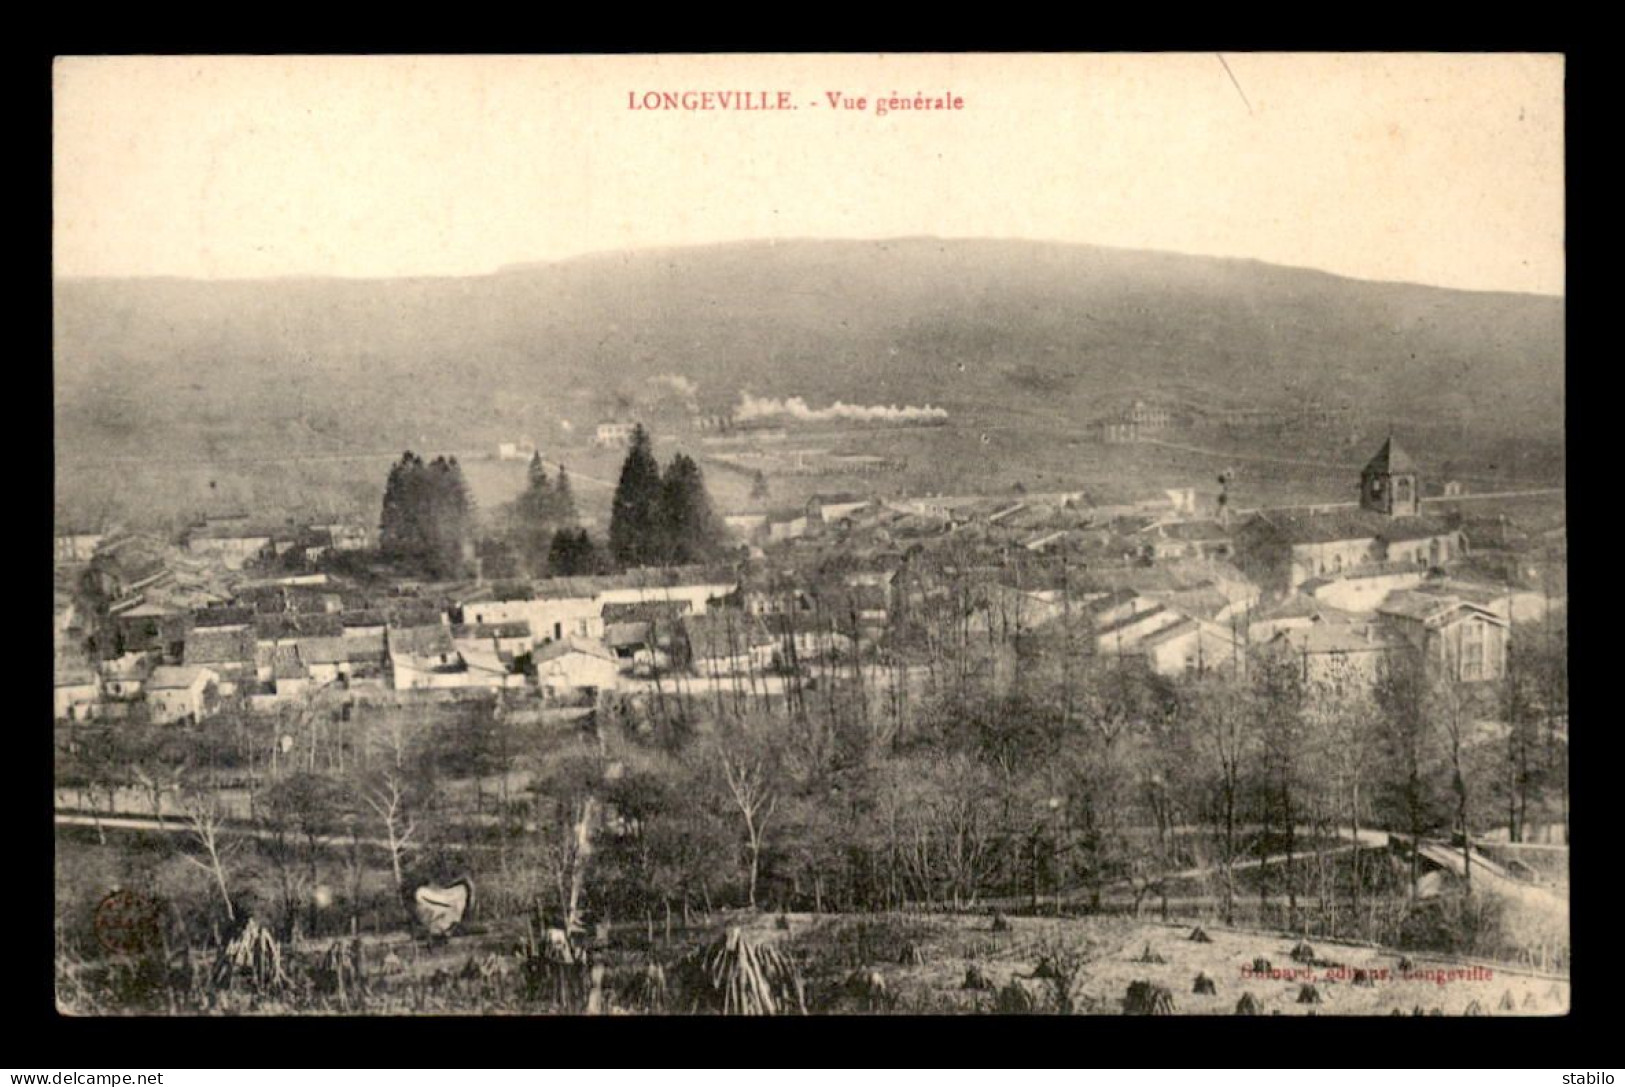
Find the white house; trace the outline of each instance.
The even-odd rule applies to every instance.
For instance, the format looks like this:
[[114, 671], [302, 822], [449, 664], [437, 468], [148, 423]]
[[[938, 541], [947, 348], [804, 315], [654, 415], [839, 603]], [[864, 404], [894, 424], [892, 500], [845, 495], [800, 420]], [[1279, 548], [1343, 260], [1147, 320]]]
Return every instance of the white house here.
[[1348, 612], [1366, 612], [1374, 609], [1393, 592], [1419, 587], [1427, 577], [1427, 570], [1412, 562], [1377, 564], [1366, 568], [1350, 570], [1334, 577], [1312, 579], [1300, 585], [1299, 590], [1319, 602]]
[[452, 628], [453, 639], [460, 648], [492, 649], [500, 653], [517, 656], [532, 652], [534, 641], [528, 620], [521, 619], [504, 622], [482, 622], [458, 624]]
[[1149, 608], [1096, 628], [1096, 652], [1106, 655], [1127, 655], [1139, 653], [1141, 640], [1159, 631], [1187, 620], [1180, 613], [1159, 603]]
[[216, 557], [227, 569], [238, 571], [272, 545], [272, 533], [262, 529], [211, 524], [194, 529], [188, 536], [187, 547], [192, 554]]
[[1188, 617], [1139, 639], [1137, 648], [1151, 670], [1165, 676], [1191, 675], [1238, 669], [1242, 666], [1240, 645], [1232, 633], [1220, 625]]
[[808, 528], [808, 518], [804, 512], [769, 514], [766, 521], [769, 539], [776, 541], [795, 539], [806, 536]]
[[87, 562], [92, 558], [103, 539], [102, 533], [84, 530], [68, 530], [57, 534], [55, 538], [54, 559], [58, 562]]
[[153, 670], [154, 662], [152, 653], [133, 652], [100, 663], [101, 685], [105, 697], [113, 700], [128, 701], [139, 697]]
[[389, 657], [383, 633], [368, 635], [345, 635], [347, 636], [303, 638], [299, 641], [300, 654], [311, 675], [312, 682], [319, 686], [337, 682], [347, 685], [361, 681], [382, 682]]
[[198, 665], [162, 666], [155, 669], [146, 683], [146, 695], [152, 718], [155, 723], [194, 722], [202, 719], [209, 710], [208, 699], [209, 689], [218, 683], [219, 676], [211, 669]]
[[386, 637], [393, 685], [396, 690], [459, 687], [465, 685], [461, 675], [465, 667], [447, 628], [439, 623], [421, 626], [389, 629]]
[[539, 685], [555, 695], [585, 690], [613, 689], [620, 679], [616, 660], [612, 653], [596, 641], [578, 637], [568, 636], [542, 647], [535, 655]]
[[849, 492], [842, 492], [834, 494], [815, 494], [808, 499], [806, 511], [809, 518], [815, 517], [827, 523], [837, 522], [873, 504], [872, 498]]
[[81, 721], [95, 716], [99, 700], [99, 689], [96, 674], [87, 668], [61, 667], [54, 674], [54, 712], [56, 720]]
[[785, 613], [768, 617], [766, 621], [775, 638], [774, 656], [777, 662], [785, 666], [827, 659], [849, 658], [856, 650], [856, 641], [850, 634], [837, 629], [832, 618], [803, 613]]
[[688, 643], [690, 667], [701, 676], [728, 675], [765, 670], [771, 666], [777, 641], [759, 618], [739, 611], [718, 611], [704, 616], [688, 616], [683, 619], [683, 631]]
[[1391, 595], [1376, 611], [1390, 627], [1456, 679], [1465, 682], [1496, 680], [1505, 675], [1508, 649], [1508, 622], [1487, 608], [1451, 597], [1402, 590]]
[[601, 446], [607, 446], [626, 445], [630, 442], [637, 424], [630, 421], [603, 421], [597, 425], [594, 441]]
[[537, 583], [531, 598], [481, 601], [463, 604], [464, 618], [476, 624], [528, 623], [533, 646], [567, 638], [602, 639], [605, 633], [604, 606], [665, 602], [696, 615], [704, 614], [711, 602], [728, 596], [737, 590], [737, 582], [716, 579], [697, 569], [678, 572], [675, 577], [652, 571], [633, 571], [618, 575], [599, 577], [552, 578]]
[[535, 444], [527, 438], [512, 442], [503, 442], [498, 444], [498, 459], [506, 461], [511, 461], [515, 460], [528, 461], [536, 454], [537, 450]]

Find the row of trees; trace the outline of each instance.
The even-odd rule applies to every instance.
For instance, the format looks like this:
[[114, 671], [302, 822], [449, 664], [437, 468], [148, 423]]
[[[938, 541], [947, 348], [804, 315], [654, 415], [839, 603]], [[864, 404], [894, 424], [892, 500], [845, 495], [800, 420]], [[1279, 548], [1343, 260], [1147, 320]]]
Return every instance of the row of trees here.
[[714, 513], [699, 466], [688, 456], [676, 453], [663, 475], [654, 457], [648, 433], [640, 425], [635, 428], [629, 451], [624, 461], [613, 500], [608, 545], [612, 562], [622, 567], [699, 563], [716, 559], [726, 546], [726, 530]]
[[663, 473], [653, 455], [649, 435], [640, 425], [635, 430], [614, 495], [607, 547], [601, 548], [581, 526], [569, 478], [563, 465], [551, 480], [538, 453], [531, 461], [526, 488], [512, 504], [496, 538], [486, 542], [487, 553], [498, 560], [492, 567], [510, 575], [568, 576], [634, 567], [704, 563], [720, 557], [727, 547], [727, 533], [713, 509], [699, 466], [691, 457], [678, 453]]

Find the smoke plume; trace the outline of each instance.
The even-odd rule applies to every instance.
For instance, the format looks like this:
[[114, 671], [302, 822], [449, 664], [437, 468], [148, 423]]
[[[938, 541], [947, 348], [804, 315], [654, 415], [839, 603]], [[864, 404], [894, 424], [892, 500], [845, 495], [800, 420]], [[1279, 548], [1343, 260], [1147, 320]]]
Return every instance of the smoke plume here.
[[735, 412], [735, 420], [742, 421], [779, 416], [786, 416], [803, 421], [821, 421], [842, 420], [866, 422], [912, 422], [926, 420], [947, 419], [948, 413], [943, 409], [929, 405], [921, 406], [851, 405], [838, 400], [828, 408], [814, 409], [809, 407], [803, 398], [795, 396], [782, 400], [775, 398], [759, 398], [742, 391], [739, 405]]

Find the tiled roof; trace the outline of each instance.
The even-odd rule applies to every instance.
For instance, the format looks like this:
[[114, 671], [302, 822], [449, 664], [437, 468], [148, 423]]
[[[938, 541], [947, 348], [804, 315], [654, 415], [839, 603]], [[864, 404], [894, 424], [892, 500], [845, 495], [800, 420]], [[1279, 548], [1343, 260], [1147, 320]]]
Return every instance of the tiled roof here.
[[691, 601], [683, 599], [671, 601], [650, 601], [604, 604], [601, 611], [602, 617], [606, 624], [641, 622], [659, 622], [668, 623], [693, 610]]
[[1302, 654], [1369, 652], [1386, 652], [1406, 643], [1380, 624], [1318, 623], [1311, 626], [1283, 631], [1276, 636], [1271, 644]]
[[1442, 522], [1429, 516], [1391, 518], [1379, 537], [1389, 542], [1397, 542], [1453, 535], [1454, 531]]
[[1416, 462], [1398, 446], [1391, 435], [1365, 467], [1364, 473], [1413, 472], [1419, 470]]
[[155, 618], [172, 617], [180, 614], [177, 610], [157, 603], [147, 602], [130, 609], [120, 612], [121, 617], [128, 618]]
[[410, 627], [391, 627], [387, 633], [389, 653], [417, 656], [435, 656], [450, 655], [456, 652], [449, 630], [439, 623]]
[[776, 640], [759, 619], [738, 613], [719, 612], [684, 618], [683, 626], [693, 653], [701, 657], [733, 655], [744, 651], [748, 648], [772, 645]]
[[1425, 516], [1393, 517], [1373, 510], [1345, 509], [1316, 514], [1272, 511], [1258, 514], [1249, 524], [1250, 530], [1272, 532], [1289, 543], [1304, 544], [1371, 539], [1398, 541], [1450, 535], [1451, 530], [1441, 522]]
[[299, 643], [301, 657], [309, 664], [331, 664], [379, 661], [388, 656], [384, 634], [344, 637], [321, 637], [302, 639]]
[[1097, 638], [1111, 636], [1123, 630], [1152, 619], [1169, 614], [1170, 609], [1158, 603], [1153, 607], [1133, 614], [1117, 621], [1098, 628], [1095, 632]]
[[245, 625], [255, 621], [257, 615], [251, 607], [229, 606], [200, 608], [193, 612], [194, 628], [202, 628]]
[[574, 636], [568, 636], [562, 639], [554, 641], [537, 651], [535, 659], [540, 663], [556, 659], [569, 654], [577, 653], [604, 660], [613, 660], [613, 654], [601, 644], [593, 640]]
[[197, 665], [184, 665], [182, 666], [160, 666], [154, 670], [147, 684], [149, 689], [183, 689], [191, 687], [207, 669]]
[[592, 598], [610, 590], [640, 588], [670, 588], [731, 583], [735, 580], [731, 573], [710, 569], [702, 565], [687, 565], [674, 567], [633, 569], [619, 574], [545, 579], [534, 583], [535, 599]]
[[255, 660], [255, 637], [252, 629], [245, 627], [232, 628], [195, 628], [186, 639], [183, 659], [187, 665], [219, 663], [248, 663]]
[[271, 666], [274, 680], [288, 679], [309, 678], [309, 669], [301, 658], [298, 648], [290, 645], [276, 647]]
[[530, 637], [532, 632], [529, 622], [521, 619], [512, 621], [485, 623], [464, 623], [453, 626], [453, 637], [459, 639], [508, 639]]
[[1186, 617], [1153, 632], [1140, 639], [1139, 644], [1143, 646], [1155, 646], [1165, 642], [1201, 630], [1200, 625], [1193, 619]]
[[1506, 597], [1511, 590], [1504, 584], [1492, 582], [1468, 581], [1455, 578], [1443, 578], [1424, 582], [1416, 587], [1417, 591], [1429, 594], [1456, 598], [1484, 607], [1488, 607]]
[[1084, 607], [1091, 615], [1098, 615], [1133, 601], [1139, 594], [1132, 589], [1122, 588], [1108, 592], [1103, 596], [1085, 603]]
[[1254, 620], [1261, 621], [1317, 617], [1330, 609], [1325, 605], [1307, 594], [1300, 592], [1286, 597], [1261, 609], [1253, 615]]
[[835, 617], [826, 614], [822, 616], [809, 612], [785, 612], [764, 617], [770, 631], [777, 635], [800, 633], [814, 633], [832, 635], [837, 634]]
[[1151, 592], [1146, 595], [1175, 607], [1183, 612], [1211, 620], [1231, 604], [1230, 598], [1212, 585], [1186, 589]]
[[619, 622], [607, 624], [603, 638], [604, 644], [612, 648], [619, 648], [648, 644], [651, 625], [647, 622]]
[[1379, 614], [1428, 623], [1432, 623], [1459, 609], [1468, 608], [1488, 616], [1488, 610], [1455, 597], [1411, 590], [1401, 590], [1390, 594], [1377, 608]]
[[1176, 522], [1152, 526], [1141, 531], [1141, 535], [1149, 535], [1172, 540], [1191, 542], [1228, 540], [1230, 536], [1229, 529], [1213, 520], [1197, 520]]
[[343, 625], [338, 615], [326, 613], [293, 614], [285, 613], [256, 615], [254, 619], [255, 635], [261, 640], [337, 636], [342, 633]]

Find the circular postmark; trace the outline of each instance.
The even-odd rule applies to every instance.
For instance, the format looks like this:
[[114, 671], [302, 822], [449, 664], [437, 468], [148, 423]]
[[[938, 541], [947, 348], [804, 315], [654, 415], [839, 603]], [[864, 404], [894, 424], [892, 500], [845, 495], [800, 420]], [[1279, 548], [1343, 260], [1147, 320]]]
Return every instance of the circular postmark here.
[[162, 905], [157, 899], [132, 889], [119, 889], [104, 896], [96, 909], [94, 924], [96, 936], [103, 948], [115, 954], [140, 954], [157, 946], [161, 941]]

